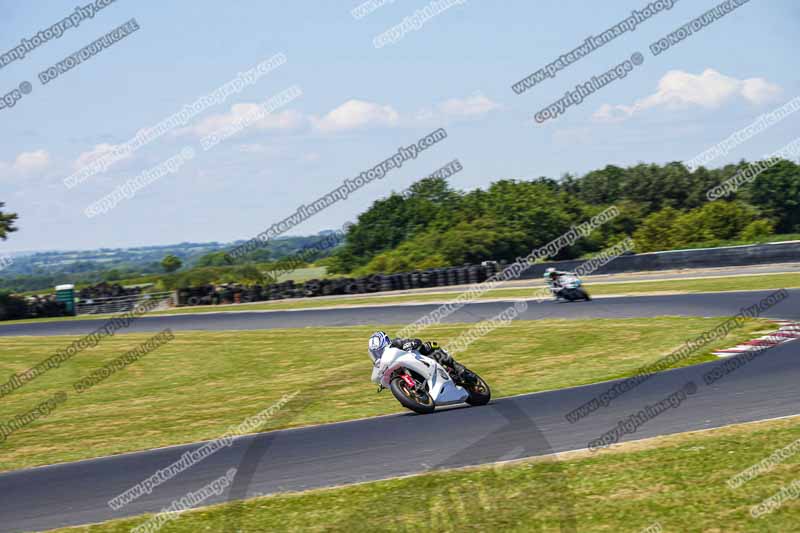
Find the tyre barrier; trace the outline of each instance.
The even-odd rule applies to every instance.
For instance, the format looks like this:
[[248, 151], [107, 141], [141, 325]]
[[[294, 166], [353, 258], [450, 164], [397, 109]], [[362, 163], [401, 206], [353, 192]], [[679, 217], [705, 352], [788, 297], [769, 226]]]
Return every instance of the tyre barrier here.
[[68, 313], [64, 302], [57, 301], [55, 295], [42, 295], [22, 297], [6, 294], [0, 294], [0, 321], [7, 320], [36, 318], [66, 316]]
[[457, 284], [457, 277], [456, 270], [453, 268], [449, 269], [447, 269], [446, 274], [447, 284], [448, 286]]
[[78, 305], [87, 301], [107, 298], [127, 296], [135, 296], [141, 294], [142, 289], [138, 287], [132, 288], [125, 288], [117, 283], [109, 284], [104, 281], [94, 286], [81, 288], [76, 294], [78, 298]]
[[494, 262], [487, 262], [481, 265], [466, 265], [459, 267], [435, 268], [386, 275], [376, 274], [358, 278], [343, 278], [313, 279], [297, 284], [292, 280], [266, 285], [245, 286], [237, 284], [208, 285], [182, 288], [177, 291], [177, 306], [213, 305], [264, 301], [339, 295], [351, 295], [448, 286], [480, 283], [494, 275], [500, 270], [501, 266]]

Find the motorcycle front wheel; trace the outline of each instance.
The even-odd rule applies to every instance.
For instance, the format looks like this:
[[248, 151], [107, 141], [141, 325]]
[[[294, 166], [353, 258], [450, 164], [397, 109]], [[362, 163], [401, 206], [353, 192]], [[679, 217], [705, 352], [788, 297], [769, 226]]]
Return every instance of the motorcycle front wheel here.
[[466, 389], [469, 395], [465, 402], [470, 405], [475, 406], [481, 406], [487, 404], [491, 398], [491, 392], [487, 383], [479, 376], [473, 372], [469, 371], [473, 378], [469, 383], [463, 383], [462, 387]]
[[435, 405], [431, 397], [427, 391], [423, 390], [419, 390], [419, 387], [413, 389], [409, 387], [405, 380], [400, 377], [394, 377], [390, 383], [390, 390], [395, 397], [404, 407], [420, 414], [427, 414], [432, 413], [435, 409]]

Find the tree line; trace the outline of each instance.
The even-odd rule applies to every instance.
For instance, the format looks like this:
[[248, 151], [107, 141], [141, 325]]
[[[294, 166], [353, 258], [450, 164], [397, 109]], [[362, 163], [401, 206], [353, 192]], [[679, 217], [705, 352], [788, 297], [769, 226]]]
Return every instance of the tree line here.
[[485, 188], [464, 192], [454, 190], [444, 178], [427, 178], [415, 183], [408, 194], [394, 193], [373, 203], [348, 230], [345, 244], [330, 257], [319, 261], [333, 273], [352, 273], [358, 275], [381, 272], [388, 273], [480, 262], [484, 260], [511, 260], [562, 235], [572, 226], [590, 218], [611, 205], [616, 205], [622, 214], [590, 236], [559, 252], [555, 260], [570, 259], [592, 254], [628, 236], [634, 237], [637, 253], [703, 245], [711, 246], [742, 242], [757, 242], [773, 235], [800, 232], [800, 167], [792, 161], [782, 160], [724, 199], [709, 201], [707, 192], [749, 166], [746, 161], [714, 169], [699, 168], [691, 172], [680, 161], [662, 165], [642, 163], [628, 167], [609, 165], [580, 177], [566, 175], [557, 180], [545, 177], [528, 180], [502, 179]]

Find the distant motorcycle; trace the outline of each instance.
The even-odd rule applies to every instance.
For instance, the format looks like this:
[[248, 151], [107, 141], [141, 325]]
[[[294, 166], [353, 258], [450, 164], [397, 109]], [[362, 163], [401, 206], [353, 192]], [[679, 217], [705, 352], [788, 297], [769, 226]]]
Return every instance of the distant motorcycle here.
[[385, 349], [381, 357], [374, 363], [371, 380], [379, 385], [378, 393], [386, 388], [390, 389], [397, 400], [406, 408], [421, 414], [432, 413], [437, 406], [464, 403], [474, 406], [486, 405], [490, 400], [491, 396], [490, 388], [481, 377], [467, 369], [463, 373], [464, 379], [457, 383], [452, 378], [449, 372], [434, 359], [422, 355], [415, 351], [405, 351], [398, 348], [390, 347]]
[[558, 300], [562, 298], [568, 301], [575, 301], [582, 300], [589, 301], [592, 299], [582, 286], [582, 282], [577, 276], [566, 274], [559, 276], [559, 287], [549, 287]]

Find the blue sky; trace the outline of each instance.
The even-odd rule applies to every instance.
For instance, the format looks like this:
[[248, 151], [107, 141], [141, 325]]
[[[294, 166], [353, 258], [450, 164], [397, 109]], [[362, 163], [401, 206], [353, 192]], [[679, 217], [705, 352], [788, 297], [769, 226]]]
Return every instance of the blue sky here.
[[[0, 97], [28, 80], [34, 88], [11, 108], [0, 110], [3, 132], [0, 148], [0, 201], [20, 215], [19, 230], [0, 246], [0, 251], [113, 247], [250, 238], [292, 212], [441, 126], [449, 137], [404, 165], [290, 231], [304, 235], [340, 226], [392, 190], [399, 191], [457, 157], [465, 168], [451, 179], [455, 188], [472, 189], [502, 178], [558, 177], [567, 172], [581, 174], [604, 165], [687, 160], [800, 94], [797, 53], [800, 4], [790, 0], [753, 0], [656, 57], [647, 46], [719, 3], [705, 0], [683, 0], [518, 96], [511, 85], [647, 5], [645, 0], [598, 2], [570, 0], [483, 2], [469, 0], [448, 8], [392, 44], [376, 49], [372, 40], [431, 2], [423, 0], [395, 0], [356, 21], [349, 10], [363, 2], [232, 2], [227, 5], [203, 0], [166, 2], [120, 0], [0, 70]], [[277, 53], [285, 53], [287, 62], [255, 83], [78, 186], [67, 190], [62, 181], [89, 160], [158, 122]], [[75, 0], [34, 2], [0, 1], [0, 54], [75, 11]], [[83, 210], [127, 180], [175, 155], [185, 146], [196, 148], [197, 157], [149, 185], [102, 216], [87, 218]], [[293, 85], [302, 88], [302, 96], [209, 151], [200, 150], [200, 135], [237, 118], [242, 112]], [[582, 83], [629, 58], [635, 52], [643, 53], [644, 63], [551, 121], [538, 124], [533, 115]], [[37, 74], [134, 17], [141, 29], [45, 85], [38, 81]], [[711, 166], [772, 153], [796, 137], [799, 113], [738, 146]]]

